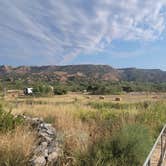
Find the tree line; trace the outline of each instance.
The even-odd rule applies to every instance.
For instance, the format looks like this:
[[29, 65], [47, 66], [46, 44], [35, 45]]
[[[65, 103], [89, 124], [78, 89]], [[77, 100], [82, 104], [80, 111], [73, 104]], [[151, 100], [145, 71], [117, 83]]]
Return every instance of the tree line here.
[[33, 91], [36, 96], [53, 95], [61, 95], [66, 94], [70, 91], [75, 92], [86, 92], [93, 95], [103, 95], [116, 94], [120, 94], [134, 92], [166, 92], [166, 82], [161, 83], [141, 82], [133, 82], [121, 81], [117, 82], [103, 81], [95, 81], [97, 80], [89, 81], [85, 81], [73, 80], [75, 81], [70, 81], [62, 83], [63, 82], [56, 82], [51, 84], [44, 82], [38, 82], [31, 84], [24, 84], [20, 82], [16, 82], [16, 83], [11, 85], [11, 84], [7, 82], [2, 84], [2, 82], [0, 82], [0, 91], [2, 92], [4, 87], [7, 89], [22, 89], [26, 87], [32, 87]]

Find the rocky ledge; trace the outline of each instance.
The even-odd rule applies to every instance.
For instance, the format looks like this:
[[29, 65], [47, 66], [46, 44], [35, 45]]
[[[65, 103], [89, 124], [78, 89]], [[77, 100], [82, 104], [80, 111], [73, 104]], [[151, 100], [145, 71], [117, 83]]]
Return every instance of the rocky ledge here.
[[44, 122], [43, 119], [39, 118], [34, 118], [28, 117], [24, 115], [18, 115], [20, 116], [28, 122], [32, 127], [32, 128], [36, 130], [39, 140], [37, 146], [35, 147], [34, 148], [33, 152], [32, 157], [29, 162], [31, 166], [44, 166], [48, 165], [52, 166], [57, 164], [58, 160], [58, 159], [62, 154], [62, 148], [60, 143], [57, 138], [57, 133], [55, 129], [51, 124], [47, 123]]

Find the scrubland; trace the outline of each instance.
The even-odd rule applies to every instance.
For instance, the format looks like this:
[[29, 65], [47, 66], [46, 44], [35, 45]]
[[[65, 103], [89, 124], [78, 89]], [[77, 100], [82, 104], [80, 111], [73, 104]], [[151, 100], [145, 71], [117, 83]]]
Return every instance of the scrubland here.
[[[31, 97], [19, 98], [8, 98], [3, 101], [5, 110], [7, 111], [11, 110], [13, 114], [24, 114], [30, 116], [42, 117], [45, 121], [53, 124], [57, 130], [58, 136], [63, 145], [63, 155], [60, 159], [60, 165], [97, 166], [116, 166], [120, 165], [127, 166], [131, 165], [136, 166], [141, 165], [145, 159], [154, 142], [162, 127], [166, 122], [166, 98], [165, 94], [158, 94], [158, 97], [152, 98], [152, 95], [145, 94], [143, 95], [124, 95], [120, 96], [121, 100], [117, 102], [113, 100], [118, 96], [106, 96], [103, 100], [98, 98], [100, 96], [90, 96], [79, 94], [70, 94], [67, 95], [51, 97], [35, 98]], [[12, 132], [2, 133], [0, 136], [0, 161], [19, 160], [20, 165], [25, 162], [30, 155], [32, 147], [35, 143], [35, 133], [25, 126], [21, 125], [21, 126], [12, 130]], [[8, 159], [4, 157], [9, 156]]]
[[0, 166], [14, 166], [18, 165], [19, 166], [23, 166], [27, 165], [30, 156], [33, 150], [33, 146], [37, 143], [37, 138], [35, 133], [27, 124], [26, 126], [22, 120], [22, 119], [14, 117], [14, 115], [12, 115], [10, 110], [6, 110], [1, 106], [5, 104], [4, 108], [10, 105], [6, 104], [5, 103], [5, 102], [1, 100], [0, 111]]

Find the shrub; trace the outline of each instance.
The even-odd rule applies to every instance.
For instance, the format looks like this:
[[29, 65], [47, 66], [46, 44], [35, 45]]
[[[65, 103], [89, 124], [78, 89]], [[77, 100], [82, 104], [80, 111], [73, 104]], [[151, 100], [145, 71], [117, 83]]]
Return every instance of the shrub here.
[[16, 118], [12, 115], [10, 111], [8, 112], [7, 112], [3, 109], [1, 105], [0, 106], [0, 131], [4, 132], [14, 129], [17, 125], [22, 123], [22, 119], [18, 118]]
[[131, 86], [124, 86], [122, 87], [123, 91], [124, 91], [128, 93], [131, 92], [133, 92], [133, 90]]
[[122, 91], [121, 87], [116, 85], [117, 86], [113, 85], [114, 86], [110, 85], [98, 84], [94, 85], [90, 85], [87, 87], [87, 91], [91, 93], [93, 95], [101, 95], [116, 94], [120, 94]]
[[149, 134], [148, 130], [143, 126], [141, 125], [136, 124], [134, 125], [128, 125], [124, 127], [119, 131], [111, 138], [110, 136], [107, 138], [103, 138], [94, 144], [90, 146], [88, 152], [87, 152], [83, 154], [78, 154], [77, 157], [77, 161], [78, 165], [86, 165], [90, 166], [91, 165], [95, 165], [106, 166], [112, 164], [110, 165], [116, 166], [121, 165], [126, 166], [130, 165], [135, 166], [141, 165], [145, 159], [151, 147], [152, 143], [152, 139]]
[[54, 95], [62, 95], [67, 94], [67, 89], [63, 87], [55, 87], [54, 90]]
[[110, 145], [111, 147], [112, 155], [116, 162], [117, 161], [123, 165], [131, 165], [136, 166], [141, 165], [149, 151], [151, 147], [152, 143], [152, 138], [149, 133], [147, 129], [143, 126], [138, 124], [133, 124], [135, 125], [127, 125], [120, 130], [113, 138]]
[[50, 94], [51, 94], [52, 90], [52, 89], [49, 85], [43, 84], [37, 84], [39, 85], [35, 85], [33, 88], [33, 93], [38, 96], [44, 96]]

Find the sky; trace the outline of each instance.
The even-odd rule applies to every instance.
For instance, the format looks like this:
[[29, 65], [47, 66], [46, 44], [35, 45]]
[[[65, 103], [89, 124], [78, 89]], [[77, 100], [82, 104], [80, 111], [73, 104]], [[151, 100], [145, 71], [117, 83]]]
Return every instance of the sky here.
[[117, 68], [127, 67], [148, 68], [158, 68], [166, 71], [166, 0], [82, 0], [4, 0], [0, 0], [0, 65], [10, 65], [14, 66], [27, 65], [58, 65], [81, 64], [107, 64]]

